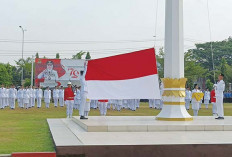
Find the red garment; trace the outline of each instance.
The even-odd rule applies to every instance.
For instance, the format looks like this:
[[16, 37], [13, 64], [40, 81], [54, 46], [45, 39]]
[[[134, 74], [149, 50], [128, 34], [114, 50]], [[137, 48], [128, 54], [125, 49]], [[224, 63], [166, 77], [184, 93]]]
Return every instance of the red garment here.
[[69, 100], [74, 100], [74, 93], [72, 89], [73, 88], [66, 88], [64, 92], [64, 101]]
[[100, 102], [108, 102], [108, 100], [97, 100]]
[[211, 103], [216, 103], [216, 99], [215, 92], [214, 88], [211, 92]]

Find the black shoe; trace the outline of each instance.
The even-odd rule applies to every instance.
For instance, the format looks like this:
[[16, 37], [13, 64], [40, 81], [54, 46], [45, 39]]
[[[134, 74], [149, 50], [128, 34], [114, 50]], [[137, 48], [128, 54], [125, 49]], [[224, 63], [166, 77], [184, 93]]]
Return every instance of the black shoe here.
[[225, 118], [223, 117], [217, 117], [219, 118], [214, 118], [218, 120], [223, 120]]
[[81, 116], [80, 119], [89, 119], [84, 116]]

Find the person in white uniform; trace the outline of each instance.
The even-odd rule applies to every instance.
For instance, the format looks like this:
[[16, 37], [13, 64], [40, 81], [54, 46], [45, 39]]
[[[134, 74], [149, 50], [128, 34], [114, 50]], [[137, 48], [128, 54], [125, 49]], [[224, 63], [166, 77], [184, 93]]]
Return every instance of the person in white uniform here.
[[149, 108], [154, 108], [155, 107], [154, 103], [155, 105], [155, 99], [149, 99]]
[[99, 107], [100, 115], [102, 116], [106, 116], [107, 112], [107, 106], [108, 100], [98, 100]]
[[[194, 116], [198, 116], [199, 106], [200, 101], [198, 101], [194, 98], [192, 98], [192, 107], [194, 115]], [[200, 91], [198, 89], [198, 85], [196, 84], [195, 83], [194, 88], [192, 91], [192, 95], [194, 93], [200, 93]]]
[[[199, 103], [199, 109], [201, 109], [201, 107], [203, 99], [201, 99]], [[202, 93], [201, 89], [202, 88], [198, 87], [199, 92]]]
[[78, 109], [79, 111], [81, 99], [80, 92], [80, 87], [76, 87], [75, 91], [74, 104], [74, 109]]
[[188, 87], [185, 92], [186, 92], [185, 102], [185, 106], [188, 111], [190, 107], [190, 103], [192, 96], [192, 94], [189, 87]]
[[54, 106], [57, 107], [58, 106], [59, 92], [58, 86], [56, 86], [54, 90], [53, 88], [53, 94]]
[[27, 86], [23, 92], [23, 103], [26, 109], [30, 108], [29, 107], [30, 91]]
[[224, 74], [220, 74], [218, 77], [218, 81], [217, 83], [215, 92], [216, 96], [216, 102], [218, 117], [214, 119], [223, 120], [224, 118], [224, 113], [223, 102], [223, 98], [224, 94], [223, 93], [225, 89], [225, 82], [223, 81], [224, 77]]
[[22, 85], [18, 91], [17, 98], [18, 96], [18, 104], [20, 108], [24, 108], [24, 104], [23, 100], [24, 102], [23, 96], [24, 92], [24, 88]]
[[11, 85], [13, 86], [9, 89], [9, 93], [10, 101], [9, 99], [10, 107], [11, 109], [15, 109], [15, 100], [17, 97], [17, 90], [16, 90], [14, 85]]
[[44, 100], [46, 108], [49, 108], [51, 96], [51, 92], [48, 86], [44, 92]]
[[90, 104], [91, 100], [89, 98], [88, 100], [87, 98], [86, 103], [84, 111], [84, 115], [85, 117], [89, 115], [90, 108]]
[[33, 86], [31, 92], [31, 106], [34, 107], [35, 106], [36, 92], [35, 86]]
[[85, 76], [84, 71], [80, 71], [81, 79], [80, 77], [81, 87], [81, 93], [80, 91], [81, 98], [81, 102], [79, 111], [80, 119], [89, 119], [84, 116], [84, 111], [87, 97], [88, 89], [87, 91], [87, 86], [85, 80]]
[[4, 97], [5, 93], [5, 89], [3, 84], [0, 89], [0, 109], [3, 109], [4, 107], [4, 99], [5, 95]]
[[9, 87], [7, 86], [5, 90], [5, 107], [8, 107], [9, 105]]
[[37, 108], [41, 108], [41, 101], [43, 96], [43, 92], [40, 86], [38, 86], [38, 88], [36, 92], [37, 106]]
[[64, 90], [62, 85], [59, 90], [59, 101], [60, 107], [64, 107]]
[[207, 88], [204, 94], [204, 103], [207, 110], [208, 108], [208, 107], [210, 99], [210, 92], [208, 88]]

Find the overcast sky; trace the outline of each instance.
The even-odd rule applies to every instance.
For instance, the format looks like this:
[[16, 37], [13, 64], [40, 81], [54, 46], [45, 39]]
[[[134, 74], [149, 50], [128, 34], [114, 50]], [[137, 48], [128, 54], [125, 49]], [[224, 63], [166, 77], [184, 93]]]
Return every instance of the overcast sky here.
[[[21, 56], [21, 48], [22, 32], [19, 27], [20, 25], [27, 30], [25, 33], [25, 42], [24, 56], [26, 57], [34, 55], [39, 52], [40, 57], [46, 56], [52, 59], [58, 51], [62, 58], [69, 58], [74, 54], [81, 50], [90, 51], [92, 58], [97, 58], [153, 47], [154, 45], [155, 25], [157, 0], [0, 0], [0, 62], [14, 64], [14, 60], [18, 60]], [[193, 48], [195, 43], [210, 41], [208, 16], [207, 11], [207, 0], [184, 0], [184, 25], [185, 49]], [[232, 0], [209, 0], [209, 4], [212, 33], [212, 40], [223, 40], [232, 35]], [[158, 12], [156, 41], [157, 49], [164, 45], [164, 26], [165, 0], [158, 0]]]

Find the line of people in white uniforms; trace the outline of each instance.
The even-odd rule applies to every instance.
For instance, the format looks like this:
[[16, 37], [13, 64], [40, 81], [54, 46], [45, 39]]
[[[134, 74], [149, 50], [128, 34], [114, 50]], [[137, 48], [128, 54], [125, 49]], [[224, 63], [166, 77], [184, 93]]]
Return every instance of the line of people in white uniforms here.
[[[11, 109], [15, 109], [15, 105], [16, 99], [18, 102], [18, 106], [21, 108], [25, 108], [27, 109], [36, 106], [36, 100], [37, 102], [37, 107], [40, 108], [41, 108], [42, 99], [44, 98], [44, 102], [45, 102], [47, 108], [49, 108], [50, 103], [51, 99], [51, 91], [48, 86], [44, 92], [39, 86], [37, 89], [33, 86], [34, 87], [25, 87], [25, 88], [22, 86], [17, 90], [13, 84], [11, 87], [12, 88], [4, 88], [4, 85], [2, 85], [2, 86], [0, 89], [0, 109], [4, 109], [4, 108], [9, 106]], [[62, 108], [64, 105], [64, 90], [62, 86], [59, 90], [57, 86], [53, 91], [54, 106], [57, 107], [59, 103]]]

